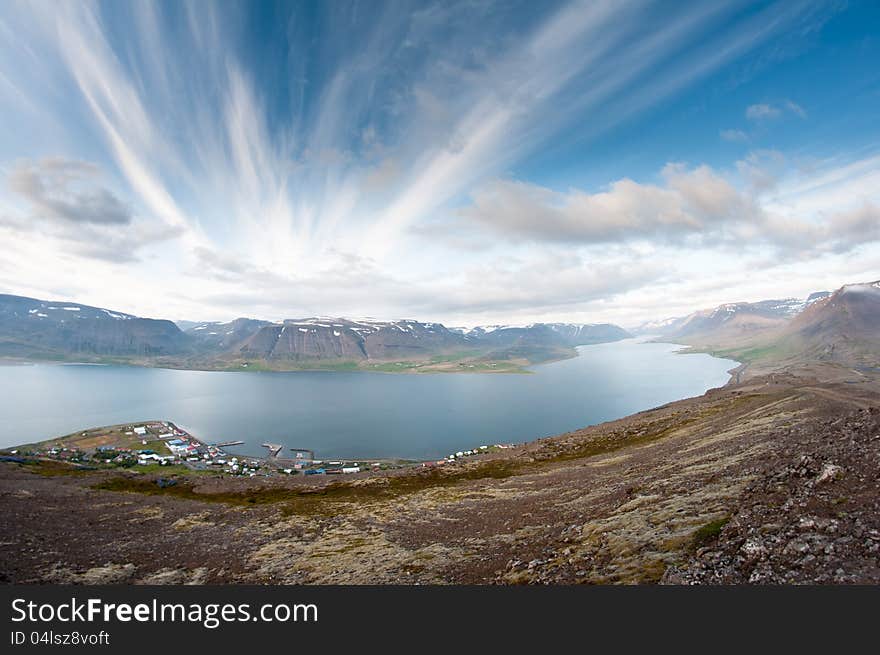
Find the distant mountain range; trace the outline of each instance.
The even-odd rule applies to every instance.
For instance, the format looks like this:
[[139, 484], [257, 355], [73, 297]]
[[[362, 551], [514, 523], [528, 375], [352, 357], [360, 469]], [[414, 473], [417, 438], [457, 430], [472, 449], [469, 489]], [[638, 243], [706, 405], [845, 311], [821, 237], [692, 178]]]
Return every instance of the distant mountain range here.
[[141, 318], [129, 314], [68, 302], [45, 301], [10, 295], [0, 295], [0, 356], [30, 358], [61, 358], [66, 355], [101, 355], [127, 357], [153, 357], [184, 352], [188, 345], [188, 339], [172, 321]]
[[571, 356], [575, 346], [614, 341], [631, 336], [626, 330], [611, 324], [540, 324], [449, 329], [441, 324], [411, 320], [379, 321], [370, 319], [320, 318], [291, 319], [276, 323], [243, 317], [227, 323], [156, 320], [70, 302], [47, 301], [0, 294], [0, 356], [27, 359], [72, 359], [82, 361], [116, 361], [198, 368], [336, 368], [369, 364], [407, 363], [406, 369], [417, 367], [432, 370], [455, 370], [455, 363], [467, 362], [466, 368], [505, 370], [531, 363]]
[[848, 284], [833, 292], [816, 292], [804, 299], [771, 300], [752, 303], [724, 304], [712, 309], [698, 311], [683, 317], [643, 324], [635, 332], [656, 335], [662, 339], [687, 344], [699, 349], [730, 357], [746, 363], [758, 365], [766, 370], [789, 364], [810, 362], [839, 364], [855, 368], [864, 367], [876, 368], [880, 363], [880, 282]]
[[710, 309], [699, 310], [685, 316], [645, 323], [634, 331], [641, 334], [654, 334], [666, 337], [697, 337], [705, 335], [715, 335], [722, 331], [733, 333], [760, 330], [784, 324], [815, 302], [831, 295], [830, 291], [814, 292], [805, 299], [790, 298], [752, 302], [727, 303]]
[[[158, 320], [65, 301], [50, 301], [0, 294], [0, 357], [30, 360], [93, 361], [204, 369], [369, 369], [391, 371], [513, 371], [530, 364], [573, 356], [577, 346], [616, 341], [633, 335], [613, 324], [537, 323], [522, 326], [498, 325], [463, 328], [413, 320], [386, 321], [326, 317], [294, 319], [274, 322], [243, 318], [224, 323]], [[847, 285], [834, 292], [817, 292], [804, 299], [793, 298], [726, 304], [674, 318], [646, 323], [634, 331], [745, 361], [805, 359], [871, 366], [880, 357], [880, 282]]]

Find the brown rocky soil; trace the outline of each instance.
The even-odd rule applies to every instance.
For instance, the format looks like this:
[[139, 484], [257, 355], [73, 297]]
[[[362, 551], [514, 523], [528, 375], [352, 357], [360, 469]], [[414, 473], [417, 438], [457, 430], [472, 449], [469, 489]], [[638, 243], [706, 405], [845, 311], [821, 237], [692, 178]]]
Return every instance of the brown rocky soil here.
[[161, 488], [144, 477], [102, 472], [68, 473], [47, 467], [0, 462], [0, 580], [9, 583], [440, 583], [880, 583], [880, 383], [840, 367], [760, 377], [612, 422], [543, 440], [513, 450], [434, 471], [370, 477], [343, 482], [284, 479], [257, 488], [254, 481], [205, 478], [179, 479], [176, 486]]

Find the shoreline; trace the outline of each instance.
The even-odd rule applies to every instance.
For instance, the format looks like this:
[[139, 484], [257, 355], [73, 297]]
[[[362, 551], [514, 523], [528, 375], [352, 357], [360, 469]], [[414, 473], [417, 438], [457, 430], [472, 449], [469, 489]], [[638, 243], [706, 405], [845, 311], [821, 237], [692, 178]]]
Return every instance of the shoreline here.
[[[290, 456], [271, 455], [274, 444], [264, 444], [271, 454], [258, 456], [238, 453], [228, 450], [241, 444], [224, 441], [210, 442], [198, 436], [189, 428], [169, 419], [150, 419], [88, 428], [40, 441], [0, 448], [1, 456], [23, 463], [65, 464], [80, 470], [153, 473], [156, 465], [166, 469], [171, 476], [178, 474], [193, 475], [208, 473], [230, 479], [256, 476], [271, 478], [283, 473], [283, 478], [297, 473], [305, 475], [343, 473], [347, 477], [359, 473], [386, 473], [395, 470], [432, 467], [465, 459], [473, 455], [511, 448], [514, 444], [482, 446], [442, 459], [410, 459], [390, 457], [343, 457], [339, 455], [315, 457], [314, 451], [279, 444], [279, 452], [290, 451]], [[98, 455], [108, 451], [125, 455], [128, 463], [112, 466]], [[156, 453], [156, 444], [161, 442], [169, 454]], [[297, 453], [310, 453], [312, 457], [297, 457]], [[148, 467], [133, 466], [135, 457], [138, 464]], [[349, 465], [356, 470], [345, 470]], [[138, 445], [151, 448], [142, 450]], [[97, 444], [102, 439], [109, 442]]]
[[[714, 357], [711, 353], [695, 351], [692, 346], [665, 341], [654, 341], [648, 335], [623, 340], [578, 346], [573, 355], [541, 362], [532, 366], [537, 367], [576, 359], [583, 355], [581, 351], [598, 346], [611, 346], [628, 342], [635, 344], [659, 344], [675, 347], [669, 354], [705, 354]], [[392, 455], [374, 456], [362, 455], [355, 457], [343, 456], [337, 453], [321, 456], [333, 459], [415, 463], [434, 462], [445, 456], [441, 455], [434, 457], [427, 455], [405, 458]], [[695, 398], [716, 389], [724, 388], [738, 383], [741, 379], [737, 375], [738, 368], [744, 370], [745, 364], [734, 362], [738, 365], [726, 371], [728, 377], [726, 381], [706, 388], [693, 395], [687, 395], [666, 401], [661, 404]], [[251, 439], [242, 444], [229, 445], [231, 455], [257, 460], [283, 460], [292, 458], [267, 458], [261, 449], [255, 447], [247, 452], [241, 452], [240, 448], [254, 445], [255, 441]], [[127, 421], [117, 423], [82, 427], [71, 431], [62, 436], [53, 435], [37, 441], [29, 442], [25, 445], [52, 441], [81, 432], [91, 432], [115, 428], [121, 425], [133, 425]], [[171, 419], [162, 419], [179, 427], [201, 444], [206, 446], [211, 445], [202, 439], [195, 436], [195, 431]], [[546, 435], [536, 434], [526, 436], [516, 444], [528, 444], [548, 437]], [[585, 429], [599, 423], [587, 421], [569, 429]], [[626, 416], [622, 415], [608, 418], [603, 420], [618, 420]], [[47, 362], [62, 365], [73, 365], [73, 362]], [[11, 445], [3, 447], [5, 451], [22, 445]], [[282, 373], [307, 371], [268, 371]], [[535, 374], [539, 370], [527, 370], [526, 373]], [[637, 411], [647, 411], [655, 406], [651, 406]], [[102, 366], [113, 366], [106, 364], [91, 364]], [[490, 436], [488, 442], [495, 442]], [[307, 447], [312, 444], [299, 444]], [[158, 368], [156, 367], [136, 367], [140, 368]], [[325, 373], [337, 372], [324, 370]], [[356, 371], [369, 373], [373, 371]], [[163, 369], [167, 370], [182, 370], [180, 369]], [[31, 362], [32, 366], [38, 362]]]
[[[877, 528], [874, 460], [879, 417], [877, 380], [816, 380], [811, 369], [780, 372], [603, 423], [446, 466], [339, 475], [203, 475], [180, 468], [140, 467], [138, 472], [40, 462], [19, 463], [9, 458], [0, 465], [0, 483], [26, 500], [8, 503], [4, 531], [8, 578], [15, 582], [153, 583], [400, 584], [643, 583], [754, 582], [751, 561], [741, 558], [744, 536], [760, 534], [775, 563], [764, 582], [876, 582], [876, 550], [864, 530]], [[809, 521], [834, 524], [808, 562], [787, 546]], [[82, 538], [69, 525], [100, 525]], [[846, 433], [847, 439], [828, 438], [831, 424]], [[780, 504], [793, 508], [781, 517]]]
[[[357, 360], [341, 360], [338, 364], [329, 363], [325, 366], [309, 363], [303, 366], [273, 368], [265, 366], [260, 362], [231, 363], [227, 366], [202, 365], [191, 362], [167, 362], [159, 360], [124, 359], [119, 361], [94, 361], [59, 358], [37, 358], [0, 356], [0, 365], [65, 365], [112, 366], [202, 372], [249, 372], [288, 373], [311, 372], [344, 373], [429, 374], [461, 373], [466, 374], [534, 374], [533, 367], [575, 358], [579, 355], [579, 348], [643, 340], [637, 336], [569, 347], [569, 352], [559, 351], [550, 357], [534, 362], [526, 360], [486, 359], [481, 361], [465, 358], [447, 361], [373, 360], [372, 364]], [[401, 365], [401, 370], [369, 367], [387, 367]], [[450, 368], [441, 368], [445, 363]]]
[[[516, 364], [510, 368], [493, 369], [489, 368], [459, 369], [454, 368], [444, 369], [423, 369], [422, 365], [405, 367], [400, 370], [372, 369], [356, 365], [350, 368], [328, 366], [324, 367], [266, 368], [255, 366], [206, 367], [160, 363], [145, 363], [127, 361], [111, 362], [98, 362], [71, 360], [43, 359], [27, 359], [0, 357], [0, 366], [31, 366], [42, 365], [65, 366], [113, 366], [148, 369], [218, 373], [318, 373], [367, 373], [401, 375], [402, 374], [510, 374], [519, 375], [532, 373], [528, 367], [570, 359], [578, 355], [569, 355], [533, 363]], [[375, 364], [375, 366], [388, 366], [403, 363], [392, 360]], [[490, 359], [484, 364], [489, 365], [495, 363]]]
[[726, 383], [721, 388], [738, 384], [744, 381], [742, 377], [749, 365], [749, 362], [741, 362], [731, 357], [724, 357], [717, 355], [714, 351], [703, 349], [693, 345], [687, 344], [680, 344], [673, 342], [660, 340], [660, 337], [656, 338], [648, 336], [645, 341], [647, 343], [660, 343], [680, 346], [679, 350], [673, 352], [676, 354], [705, 354], [717, 359], [726, 359], [735, 362], [737, 365], [727, 371], [730, 377]]

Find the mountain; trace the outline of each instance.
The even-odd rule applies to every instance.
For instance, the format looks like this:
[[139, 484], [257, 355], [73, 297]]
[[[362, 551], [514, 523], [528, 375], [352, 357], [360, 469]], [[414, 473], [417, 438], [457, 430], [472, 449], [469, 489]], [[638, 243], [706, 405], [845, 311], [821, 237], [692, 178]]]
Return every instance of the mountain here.
[[613, 324], [534, 323], [524, 326], [512, 326], [500, 325], [476, 327], [463, 333], [473, 340], [501, 345], [510, 345], [522, 340], [539, 341], [570, 346], [587, 345], [624, 339], [632, 336], [629, 332]]
[[674, 328], [669, 335], [673, 337], [703, 335], [723, 330], [728, 331], [745, 332], [764, 329], [784, 324], [793, 316], [800, 312], [804, 306], [803, 302], [793, 299], [771, 300], [749, 303], [742, 302], [725, 304], [710, 310], [699, 311], [692, 314]]
[[466, 360], [468, 369], [513, 370], [525, 364], [573, 356], [575, 346], [618, 340], [630, 336], [625, 330], [611, 324], [533, 324], [521, 327], [507, 326], [449, 329], [440, 323], [411, 320], [388, 321], [317, 317], [272, 322], [241, 317], [229, 322], [172, 321], [143, 318], [120, 312], [74, 303], [0, 295], [0, 357], [35, 359], [117, 360], [183, 368], [223, 369], [250, 366], [280, 369], [369, 365], [374, 368], [389, 363], [406, 363], [409, 368], [424, 369], [425, 362], [441, 370], [458, 370]]
[[308, 318], [284, 321], [280, 324], [265, 324], [244, 342], [237, 350], [244, 357], [253, 357], [271, 360], [377, 360], [388, 361], [425, 358], [464, 349], [469, 345], [467, 338], [437, 323], [424, 323], [412, 320], [378, 321], [370, 319], [356, 320], [340, 318]]
[[833, 293], [814, 302], [786, 326], [778, 341], [798, 350], [821, 361], [832, 361], [854, 365], [865, 364], [876, 365], [880, 348], [880, 281], [866, 283], [845, 285]]
[[178, 327], [182, 323], [187, 326], [183, 329], [200, 351], [226, 351], [239, 348], [262, 328], [273, 324], [267, 321], [245, 318], [239, 318], [229, 322], [178, 322]]
[[485, 357], [497, 360], [525, 361], [534, 363], [567, 357], [572, 355], [576, 346], [616, 341], [633, 336], [616, 325], [601, 324], [535, 323], [523, 326], [498, 325], [477, 327], [464, 332], [464, 336], [479, 347], [489, 349]]
[[829, 364], [864, 370], [880, 370], [880, 281], [846, 285], [834, 292], [817, 292], [802, 301], [791, 299], [724, 305], [668, 322], [661, 337], [692, 346], [699, 350], [734, 359], [744, 364], [737, 375], [738, 380], [787, 367], [821, 366]]
[[181, 331], [186, 332], [194, 327], [205, 323], [199, 321], [179, 320], [175, 320], [174, 322]]
[[165, 320], [146, 319], [127, 314], [70, 302], [48, 301], [9, 295], [0, 295], [0, 356], [47, 358], [70, 356], [108, 356], [151, 357], [186, 353], [189, 348], [189, 340], [173, 322]]
[[[417, 361], [446, 356], [478, 357], [482, 360], [521, 360], [533, 362], [571, 355], [573, 346], [618, 340], [631, 335], [615, 325], [533, 324], [524, 327], [500, 326], [477, 327], [472, 329], [448, 328], [439, 323], [423, 323], [415, 320], [379, 321], [371, 319], [309, 318], [264, 325], [237, 348], [239, 356], [273, 360], [304, 361], [337, 359], [359, 361]], [[217, 330], [208, 326], [209, 332]]]
[[819, 300], [826, 298], [831, 295], [832, 292], [826, 291], [822, 291], [820, 292], [815, 292], [809, 295], [805, 302], [805, 305], [808, 306]]
[[749, 302], [728, 303], [709, 309], [696, 311], [686, 316], [650, 322], [641, 325], [636, 331], [643, 334], [653, 334], [668, 338], [687, 339], [688, 343], [747, 338], [755, 334], [781, 327], [814, 303], [829, 296], [830, 292], [815, 292], [805, 299], [789, 298]]

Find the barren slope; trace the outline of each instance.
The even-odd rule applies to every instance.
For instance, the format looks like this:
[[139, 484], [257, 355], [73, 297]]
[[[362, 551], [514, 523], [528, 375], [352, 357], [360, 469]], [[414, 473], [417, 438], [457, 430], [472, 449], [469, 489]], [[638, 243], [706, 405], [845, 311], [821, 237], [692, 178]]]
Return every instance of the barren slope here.
[[80, 582], [457, 583], [589, 582], [593, 583], [753, 581], [878, 582], [880, 424], [878, 384], [840, 369], [835, 383], [783, 373], [715, 391], [614, 422], [536, 442], [506, 454], [432, 472], [360, 479], [321, 487], [293, 478], [255, 489], [253, 481], [198, 477], [163, 490], [149, 480], [92, 472], [61, 476], [34, 466], [0, 462], [0, 490], [4, 519], [0, 528], [0, 570], [7, 582]]

